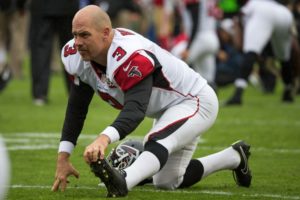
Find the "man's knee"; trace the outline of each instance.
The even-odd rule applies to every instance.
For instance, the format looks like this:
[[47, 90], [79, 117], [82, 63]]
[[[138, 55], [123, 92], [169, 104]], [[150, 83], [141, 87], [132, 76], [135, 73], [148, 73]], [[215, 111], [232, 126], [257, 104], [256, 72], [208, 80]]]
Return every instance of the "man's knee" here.
[[159, 189], [168, 190], [173, 190], [177, 189], [179, 184], [178, 180], [168, 180], [170, 181], [158, 182], [153, 182], [154, 186]]

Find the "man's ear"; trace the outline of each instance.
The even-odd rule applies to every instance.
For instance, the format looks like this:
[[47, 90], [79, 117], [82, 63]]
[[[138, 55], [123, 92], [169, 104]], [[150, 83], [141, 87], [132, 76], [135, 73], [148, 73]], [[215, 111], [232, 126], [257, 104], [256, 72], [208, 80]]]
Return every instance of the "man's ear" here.
[[107, 27], [106, 26], [103, 30], [103, 37], [106, 39], [109, 37], [111, 29]]

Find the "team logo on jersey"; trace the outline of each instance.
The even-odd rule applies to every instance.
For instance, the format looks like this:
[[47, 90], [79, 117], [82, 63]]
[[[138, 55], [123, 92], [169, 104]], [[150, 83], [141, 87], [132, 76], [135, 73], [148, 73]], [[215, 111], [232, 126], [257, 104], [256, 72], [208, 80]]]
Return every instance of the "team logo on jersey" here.
[[112, 83], [114, 82], [111, 82], [108, 78], [106, 82], [110, 89], [111, 88], [116, 88], [116, 86]]
[[138, 66], [133, 66], [128, 73], [128, 77], [132, 77], [137, 76], [138, 77], [142, 77], [142, 74], [138, 68]]
[[108, 79], [105, 74], [102, 74], [100, 79], [102, 83], [106, 83], [109, 88], [116, 88], [116, 87], [113, 83], [113, 82]]

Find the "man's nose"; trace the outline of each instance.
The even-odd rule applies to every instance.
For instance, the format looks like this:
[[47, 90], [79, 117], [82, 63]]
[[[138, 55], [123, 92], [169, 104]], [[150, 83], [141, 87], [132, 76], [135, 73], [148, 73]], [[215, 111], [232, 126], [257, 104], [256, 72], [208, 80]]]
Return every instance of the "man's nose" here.
[[81, 46], [82, 44], [82, 42], [80, 38], [79, 37], [75, 37], [74, 39], [75, 41], [74, 45], [75, 43], [75, 47]]

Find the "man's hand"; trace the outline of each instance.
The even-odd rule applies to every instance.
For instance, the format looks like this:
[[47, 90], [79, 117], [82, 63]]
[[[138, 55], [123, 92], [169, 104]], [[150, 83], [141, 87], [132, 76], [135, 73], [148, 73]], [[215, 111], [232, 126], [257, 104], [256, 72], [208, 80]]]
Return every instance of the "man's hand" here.
[[180, 58], [184, 61], [187, 61], [189, 54], [189, 50], [187, 49], [183, 51], [180, 56], [182, 57]]
[[79, 178], [79, 173], [72, 165], [69, 161], [69, 159], [68, 159], [70, 155], [67, 153], [61, 152], [63, 153], [59, 153], [57, 160], [57, 164], [56, 171], [55, 180], [52, 187], [52, 191], [57, 191], [60, 187], [61, 191], [65, 191], [66, 188], [68, 183], [68, 179], [67, 181], [68, 176], [72, 175], [76, 177], [77, 178]]
[[84, 154], [84, 158], [87, 163], [89, 164], [92, 162], [96, 162], [100, 157], [100, 159], [104, 159], [105, 153], [105, 151], [107, 147], [110, 142], [110, 141], [109, 137], [103, 134], [101, 135], [99, 135], [95, 141], [86, 147]]

